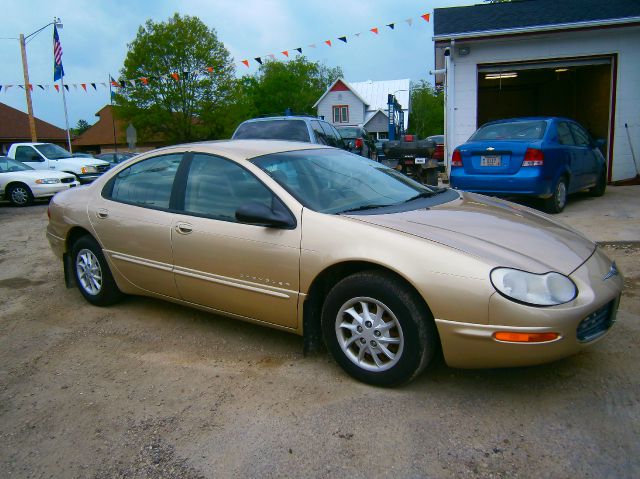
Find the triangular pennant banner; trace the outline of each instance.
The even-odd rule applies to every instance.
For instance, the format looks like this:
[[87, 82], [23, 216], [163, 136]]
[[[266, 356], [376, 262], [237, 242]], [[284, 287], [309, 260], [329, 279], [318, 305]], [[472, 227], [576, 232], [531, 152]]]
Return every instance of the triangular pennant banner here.
[[331, 41], [332, 40], [326, 40], [325, 43], [326, 44], [330, 47], [332, 46]]
[[101, 82], [101, 85], [106, 88], [107, 88], [107, 84], [105, 82]]
[[361, 32], [353, 34], [357, 37], [360, 37], [361, 33]]
[[289, 56], [289, 52], [285, 50], [285, 51], [280, 52], [285, 56], [287, 57]]
[[76, 90], [78, 89], [78, 85], [76, 84], [71, 85], [75, 88], [73, 89]]
[[1, 91], [3, 86], [1, 84], [0, 87], [0, 93]]
[[38, 87], [44, 91], [44, 89], [43, 85], [38, 85]]
[[406, 19], [405, 21], [408, 25], [410, 27], [412, 26], [413, 20], [410, 18]]
[[54, 84], [54, 87], [59, 94], [60, 89], [59, 91], [59, 86], [58, 84]]
[[261, 57], [256, 57], [253, 59], [261, 65], [263, 64]]
[[207, 67], [206, 69], [210, 74], [214, 74], [213, 73], [214, 68], [212, 67]]
[[86, 83], [82, 83], [81, 86], [85, 92], [87, 91], [87, 87]]
[[115, 87], [119, 87], [120, 86], [114, 79], [110, 77], [110, 81], [111, 85]]
[[148, 83], [148, 78], [146, 77], [141, 77], [139, 80], [144, 84], [142, 85], [147, 85]]
[[68, 85], [64, 85], [64, 87], [68, 92], [69, 90], [69, 86]]
[[294, 49], [299, 52], [301, 55], [302, 53], [302, 48], [299, 47], [299, 48]]
[[249, 61], [247, 60], [242, 60], [242, 63], [247, 67], [249, 67]]
[[24, 85], [18, 85], [18, 87], [24, 90], [24, 88], [25, 90]]
[[91, 83], [91, 85], [94, 89], [95, 90], [97, 91], [96, 83]]
[[316, 44], [312, 44], [308, 45], [308, 46], [312, 48], [316, 48]]
[[277, 59], [276, 58], [274, 54], [269, 54], [268, 56], [273, 60]]
[[369, 30], [375, 34], [378, 34], [379, 33], [379, 29], [376, 27]]
[[179, 73], [171, 73], [171, 77], [176, 81], [179, 81], [180, 79], [179, 75], [177, 74]]
[[48, 84], [44, 85], [47, 92], [48, 90], [49, 92], [50, 87], [50, 86], [51, 85]]
[[338, 40], [340, 40], [344, 42], [345, 43], [347, 43], [347, 39], [346, 36], [341, 36], [343, 37], [338, 37]]
[[430, 20], [430, 14], [428, 13], [421, 15], [421, 19], [422, 17], [425, 21], [429, 22]]
[[395, 26], [395, 24], [394, 23], [391, 23], [386, 25], [387, 26], [391, 29], [393, 30]]

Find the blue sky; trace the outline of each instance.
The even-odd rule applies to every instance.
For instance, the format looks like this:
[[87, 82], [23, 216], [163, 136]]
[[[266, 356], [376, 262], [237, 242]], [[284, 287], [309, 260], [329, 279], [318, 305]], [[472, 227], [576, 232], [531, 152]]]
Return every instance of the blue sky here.
[[[199, 17], [208, 26], [214, 28], [236, 62], [237, 75], [255, 73], [257, 65], [252, 58], [272, 53], [284, 60], [281, 51], [301, 47], [310, 60], [341, 67], [348, 81], [387, 80], [404, 78], [433, 80], [427, 73], [433, 66], [433, 17], [428, 24], [419, 15], [433, 12], [433, 8], [480, 3], [466, 0], [437, 0], [429, 2], [402, 0], [325, 0], [321, 1], [267, 0], [112, 1], [100, 0], [4, 0], [2, 10], [6, 21], [0, 37], [0, 101], [26, 112], [25, 92], [15, 86], [6, 91], [5, 84], [24, 84], [18, 37], [21, 32], [27, 35], [52, 21], [54, 16], [60, 17], [65, 27], [59, 32], [63, 49], [63, 61], [66, 83], [106, 82], [109, 74], [117, 75], [127, 54], [127, 44], [135, 38], [138, 27], [148, 19], [164, 21], [176, 12]], [[31, 84], [53, 84], [52, 27], [48, 27], [29, 41], [27, 48]], [[71, 86], [67, 96], [70, 126], [74, 127], [80, 118], [93, 124], [97, 119], [94, 114], [109, 101], [109, 91], [103, 87], [85, 92], [78, 86], [77, 91]], [[61, 96], [52, 89], [45, 91], [36, 88], [32, 94], [35, 116], [64, 128], [64, 115]], [[239, 63], [244, 59], [251, 59], [250, 69]], [[371, 27], [380, 27], [379, 36], [368, 31]], [[342, 43], [336, 39], [347, 34], [348, 44]], [[393, 31], [384, 25], [392, 22], [397, 24]], [[324, 44], [325, 39], [333, 41], [331, 49]], [[404, 19], [414, 20], [410, 28]], [[309, 44], [317, 44], [317, 49], [309, 48]], [[362, 31], [360, 38], [352, 35]]]

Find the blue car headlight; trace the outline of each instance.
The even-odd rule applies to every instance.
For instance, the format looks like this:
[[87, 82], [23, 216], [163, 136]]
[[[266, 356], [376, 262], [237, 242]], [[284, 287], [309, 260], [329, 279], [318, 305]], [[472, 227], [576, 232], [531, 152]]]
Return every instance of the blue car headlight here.
[[515, 269], [499, 267], [492, 270], [490, 276], [492, 284], [499, 293], [511, 300], [522, 303], [535, 306], [552, 306], [566, 303], [573, 300], [577, 295], [577, 288], [571, 279], [566, 276], [556, 272], [550, 272], [543, 274], [536, 274]]

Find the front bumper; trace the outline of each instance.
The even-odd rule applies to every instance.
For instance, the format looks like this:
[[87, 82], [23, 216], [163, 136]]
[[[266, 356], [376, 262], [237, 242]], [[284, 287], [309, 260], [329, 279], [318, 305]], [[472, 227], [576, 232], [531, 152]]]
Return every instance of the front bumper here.
[[[552, 307], [534, 307], [518, 304], [496, 293], [489, 299], [489, 324], [465, 323], [436, 319], [436, 323], [441, 340], [445, 360], [449, 366], [464, 368], [486, 368], [536, 365], [557, 360], [574, 354], [605, 336], [614, 321], [623, 285], [623, 279], [620, 273], [607, 279], [602, 278], [609, 272], [612, 262], [598, 248], [585, 263], [570, 275], [578, 288], [578, 296], [570, 303]], [[559, 333], [559, 339], [542, 343], [515, 343], [496, 340], [493, 335], [498, 332], [542, 333], [547, 332]], [[588, 318], [592, 320], [594, 312], [607, 310], [609, 315], [603, 330], [582, 340], [578, 338], [580, 324]]]
[[53, 196], [60, 191], [64, 191], [70, 188], [76, 187], [80, 185], [79, 181], [74, 181], [70, 183], [43, 184], [34, 186], [31, 188], [33, 196], [36, 198], [44, 198]]

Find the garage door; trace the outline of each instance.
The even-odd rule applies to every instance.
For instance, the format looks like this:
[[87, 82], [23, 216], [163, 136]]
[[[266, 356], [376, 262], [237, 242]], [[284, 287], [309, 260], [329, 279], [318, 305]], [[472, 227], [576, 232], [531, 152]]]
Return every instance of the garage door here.
[[549, 61], [537, 61], [503, 64], [478, 65], [478, 114], [477, 121], [478, 127], [488, 121], [506, 118], [528, 116], [560, 116], [572, 118], [585, 126], [596, 139], [604, 139], [607, 144], [603, 151], [609, 160], [609, 147], [612, 143], [613, 134], [611, 122], [613, 115], [613, 97], [614, 93], [611, 81], [615, 67], [615, 56], [602, 56], [598, 57], [565, 59]]

